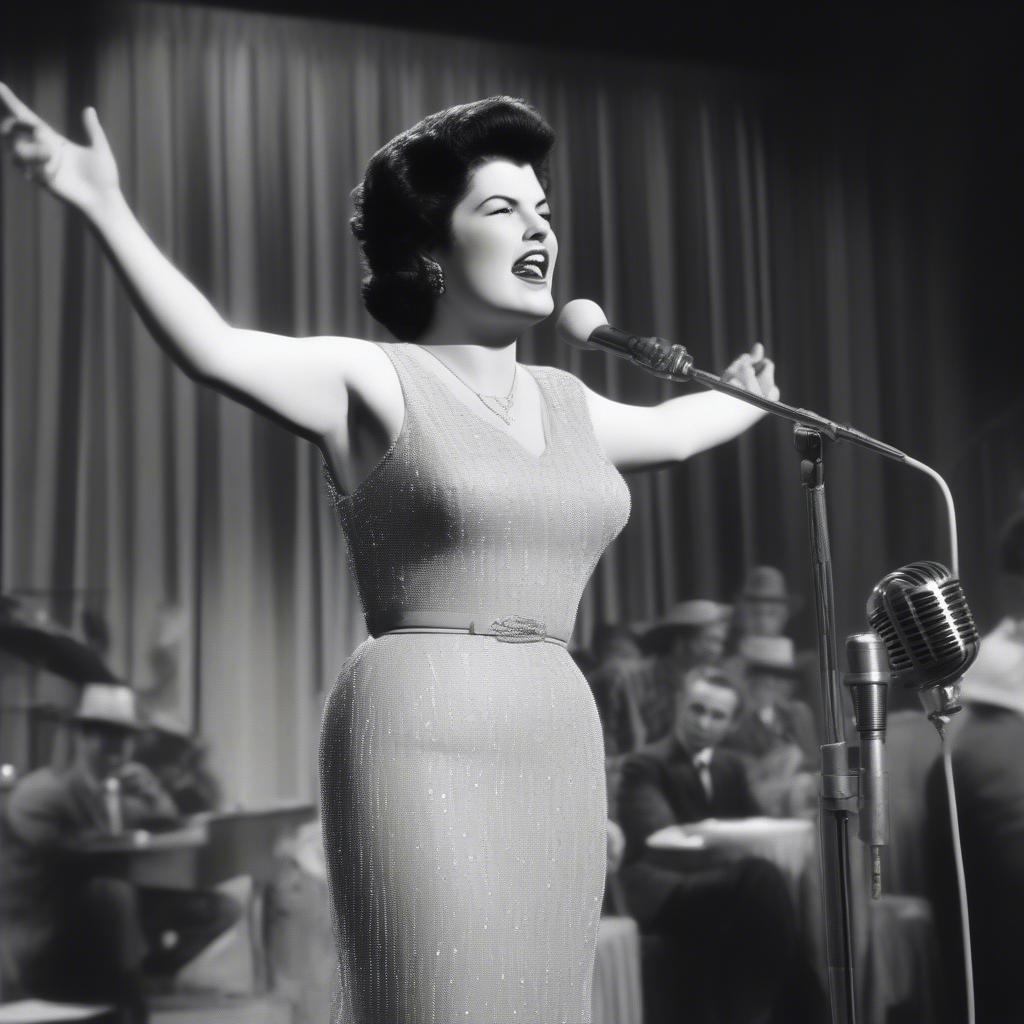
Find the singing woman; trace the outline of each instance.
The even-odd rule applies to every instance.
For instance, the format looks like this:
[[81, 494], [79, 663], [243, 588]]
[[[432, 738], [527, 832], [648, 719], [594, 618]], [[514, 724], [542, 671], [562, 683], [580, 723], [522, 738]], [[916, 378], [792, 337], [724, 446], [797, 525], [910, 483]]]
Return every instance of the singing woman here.
[[[606, 804], [602, 731], [590, 689], [566, 649], [584, 587], [602, 553], [628, 521], [631, 497], [620, 472], [674, 463], [737, 436], [762, 413], [723, 395], [680, 396], [648, 408], [611, 401], [561, 369], [517, 362], [517, 339], [553, 312], [552, 283], [559, 250], [548, 192], [548, 161], [555, 134], [539, 114], [522, 100], [499, 96], [441, 110], [401, 133], [374, 154], [354, 195], [353, 229], [364, 255], [363, 295], [368, 310], [397, 340], [385, 343], [350, 337], [283, 337], [230, 324], [162, 254], [139, 225], [119, 188], [116, 162], [94, 109], [84, 111], [85, 144], [71, 143], [0, 85], [6, 115], [1, 129], [17, 167], [89, 221], [157, 342], [188, 375], [283, 423], [322, 451], [370, 635], [346, 660], [325, 707], [320, 745], [322, 816], [341, 979], [338, 1013], [345, 1024], [587, 1024], [596, 937], [606, 870]], [[757, 346], [728, 367], [725, 376], [755, 393], [777, 398], [772, 361]]]

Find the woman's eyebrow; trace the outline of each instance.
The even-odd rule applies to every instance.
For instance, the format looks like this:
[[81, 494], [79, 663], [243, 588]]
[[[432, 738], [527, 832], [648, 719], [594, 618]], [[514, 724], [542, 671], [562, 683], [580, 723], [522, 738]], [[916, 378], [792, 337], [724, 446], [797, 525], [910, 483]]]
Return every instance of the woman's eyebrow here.
[[[485, 198], [473, 210], [477, 210], [492, 199], [501, 199], [513, 205], [518, 205], [518, 200], [506, 195], [499, 194], [495, 194]], [[544, 197], [535, 204], [535, 208], [549, 203], [547, 197]]]

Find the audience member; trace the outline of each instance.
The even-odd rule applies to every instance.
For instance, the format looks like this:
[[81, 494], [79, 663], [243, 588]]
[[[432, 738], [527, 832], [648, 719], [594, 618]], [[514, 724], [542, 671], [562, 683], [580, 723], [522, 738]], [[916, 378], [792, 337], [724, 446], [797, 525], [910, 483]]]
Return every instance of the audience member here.
[[676, 694], [680, 681], [687, 671], [698, 665], [714, 665], [722, 659], [732, 608], [709, 600], [697, 599], [680, 602], [673, 606], [664, 617], [648, 627], [640, 638], [641, 651], [650, 656], [623, 675], [622, 683], [632, 690], [644, 728], [644, 736], [638, 739], [638, 743], [650, 743], [667, 735], [673, 728]]
[[[950, 740], [969, 910], [978, 1021], [1024, 1022], [1024, 992], [1018, 978], [1019, 950], [1011, 932], [1024, 917], [1024, 511], [1005, 524], [1000, 541], [1000, 563], [1009, 589], [1007, 613], [995, 629], [982, 638], [979, 656], [961, 684], [965, 710], [955, 718]], [[931, 888], [953, 1006], [963, 1007], [965, 996], [961, 938], [946, 788], [941, 760], [932, 769], [927, 783], [928, 841], [933, 854]]]
[[789, 593], [785, 577], [781, 570], [772, 566], [762, 565], [752, 567], [748, 572], [735, 600], [734, 611], [734, 623], [738, 636], [780, 636], [785, 634], [787, 623], [803, 602], [797, 596]]
[[803, 814], [811, 812], [817, 789], [812, 773], [817, 768], [819, 754], [812, 714], [806, 704], [793, 696], [799, 674], [792, 642], [788, 637], [747, 636], [742, 639], [739, 652], [743, 669], [748, 703], [735, 728], [724, 741], [724, 746], [742, 755], [746, 760], [752, 786], [765, 811], [772, 815]]
[[716, 1022], [784, 1021], [790, 1024], [823, 1019], [824, 997], [801, 947], [794, 908], [780, 870], [765, 860], [752, 857], [686, 872], [651, 862], [645, 844], [649, 835], [669, 825], [705, 819], [745, 817], [761, 813], [740, 759], [719, 746], [734, 724], [742, 701], [734, 680], [715, 668], [695, 668], [688, 672], [676, 689], [671, 733], [630, 756], [625, 763], [620, 807], [627, 848], [620, 874], [631, 912], [645, 932], [667, 935], [679, 948], [680, 966], [701, 1004], [713, 1006]]
[[710, 601], [686, 601], [673, 607], [665, 618], [647, 627], [639, 642], [632, 631], [623, 626], [605, 626], [595, 634], [594, 644], [604, 655], [602, 665], [588, 676], [602, 723], [605, 743], [609, 814], [616, 819], [622, 765], [626, 756], [646, 743], [662, 737], [670, 730], [674, 712], [674, 694], [683, 673], [697, 663], [714, 661], [721, 655], [728, 626], [729, 608]]
[[[735, 599], [733, 621], [725, 667], [731, 671], [741, 666], [742, 659], [738, 652], [744, 637], [773, 637], [786, 635], [791, 619], [802, 606], [802, 599], [789, 591], [784, 573], [774, 566], [758, 565], [749, 570]], [[796, 665], [799, 670], [795, 695], [810, 706], [819, 735], [823, 730], [818, 655], [814, 650], [799, 650], [795, 654]]]
[[123, 879], [91, 876], [81, 846], [125, 829], [169, 827], [178, 821], [178, 809], [151, 772], [130, 757], [139, 727], [132, 690], [121, 685], [86, 684], [74, 719], [73, 760], [65, 771], [44, 767], [23, 777], [9, 795], [2, 822], [3, 856], [0, 860], [0, 962], [5, 972], [5, 993], [65, 999], [94, 999], [115, 1003], [125, 1024], [147, 1020], [142, 983], [143, 961], [178, 967], [238, 918], [237, 903], [219, 894], [137, 889]]

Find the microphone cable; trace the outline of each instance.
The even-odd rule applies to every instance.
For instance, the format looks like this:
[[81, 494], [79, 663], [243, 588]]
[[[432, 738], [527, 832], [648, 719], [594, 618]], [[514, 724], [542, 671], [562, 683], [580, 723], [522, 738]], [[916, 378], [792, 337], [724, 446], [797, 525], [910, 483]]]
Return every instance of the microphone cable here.
[[967, 1024], [975, 1024], [975, 999], [973, 973], [973, 963], [965, 873], [961, 846], [958, 816], [950, 748], [944, 723], [937, 723], [941, 744], [941, 750], [949, 812], [951, 834], [957, 882], [958, 899], [960, 912], [966, 987]]
[[953, 575], [959, 578], [959, 561], [957, 528], [955, 507], [951, 491], [943, 477], [936, 471], [926, 464], [909, 456], [905, 455], [902, 461], [931, 477], [939, 487], [944, 499], [947, 513], [951, 559], [951, 571]]

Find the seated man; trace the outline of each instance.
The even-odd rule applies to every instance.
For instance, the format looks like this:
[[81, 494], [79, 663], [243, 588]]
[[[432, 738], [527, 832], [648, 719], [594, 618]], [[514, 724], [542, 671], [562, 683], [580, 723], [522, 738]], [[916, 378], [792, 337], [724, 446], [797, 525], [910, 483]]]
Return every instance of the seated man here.
[[637, 746], [663, 738], [672, 730], [676, 692], [680, 678], [695, 665], [719, 665], [724, 653], [732, 612], [731, 606], [706, 599], [694, 599], [680, 602], [671, 607], [664, 616], [648, 625], [639, 638], [639, 646], [644, 653], [651, 656], [629, 675], [628, 682], [632, 689], [642, 718], [643, 730], [637, 737]]
[[765, 860], [751, 857], [685, 872], [650, 862], [645, 843], [650, 834], [671, 824], [692, 822], [710, 817], [737, 818], [762, 813], [750, 789], [742, 760], [718, 746], [736, 721], [742, 701], [734, 681], [715, 668], [695, 668], [685, 675], [677, 691], [672, 733], [627, 758], [624, 768], [619, 810], [627, 845], [620, 875], [630, 909], [644, 932], [667, 934], [680, 946], [680, 966], [686, 973], [686, 986], [697, 1001], [712, 1005], [716, 1020], [748, 1024], [755, 1021], [819, 1021], [824, 1011], [823, 994], [800, 947], [795, 913], [782, 872]]
[[91, 876], [89, 860], [79, 851], [83, 845], [126, 829], [172, 827], [179, 817], [177, 807], [149, 770], [130, 759], [137, 729], [133, 692], [123, 685], [86, 684], [74, 720], [73, 762], [62, 772], [46, 766], [28, 774], [11, 791], [2, 824], [3, 855], [0, 859], [0, 963], [5, 967], [6, 992], [60, 999], [93, 999], [116, 1003], [123, 1021], [133, 1023], [147, 1020], [141, 978], [148, 951], [157, 966], [179, 966], [238, 918], [237, 904], [219, 894], [136, 888], [122, 878]]
[[794, 693], [800, 674], [792, 640], [785, 636], [765, 637], [749, 636], [742, 639], [739, 650], [746, 688], [747, 706], [731, 733], [723, 741], [723, 747], [740, 754], [746, 763], [753, 790], [765, 813], [776, 816], [813, 814], [816, 804], [817, 786], [813, 773], [817, 768], [819, 753], [812, 711], [804, 702], [795, 698]]

